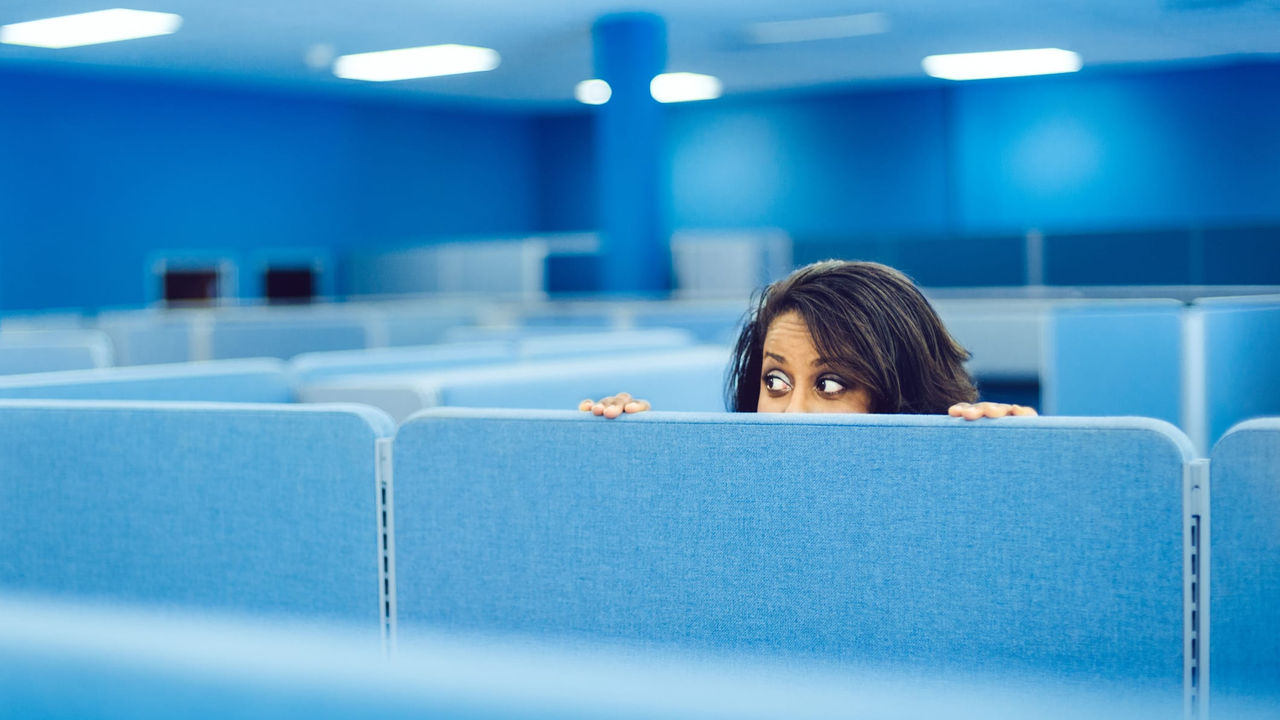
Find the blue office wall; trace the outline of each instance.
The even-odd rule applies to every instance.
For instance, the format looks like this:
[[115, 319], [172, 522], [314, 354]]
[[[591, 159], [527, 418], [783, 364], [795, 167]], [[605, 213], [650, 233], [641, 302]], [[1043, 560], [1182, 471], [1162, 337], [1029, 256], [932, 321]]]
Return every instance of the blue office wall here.
[[[1023, 236], [1032, 228], [1044, 233], [1044, 280], [1051, 284], [1280, 283], [1280, 195], [1280, 63], [1247, 63], [1204, 68], [1087, 69], [1078, 74], [962, 83], [919, 83], [894, 89], [850, 87], [725, 99], [668, 107], [676, 227], [714, 228], [781, 227], [795, 238], [797, 262], [839, 255], [875, 259], [902, 267], [926, 285], [1022, 284], [1028, 276]], [[542, 191], [552, 208], [542, 216], [544, 230], [590, 228], [590, 147], [577, 139], [590, 131], [590, 110], [545, 119], [539, 134], [543, 154], [562, 164]]]
[[542, 114], [535, 121], [538, 180], [535, 185], [539, 230], [546, 232], [584, 232], [597, 230], [598, 200], [595, 183], [594, 147], [595, 141], [593, 111], [576, 111]]
[[958, 233], [985, 233], [1035, 228], [1070, 232], [1139, 228], [1165, 229], [1199, 225], [1233, 225], [1280, 221], [1280, 92], [1280, 63], [1139, 72], [1088, 71], [1073, 75], [984, 82], [955, 86], [954, 163], [958, 180]]
[[233, 257], [264, 248], [319, 247], [337, 256], [352, 247], [472, 233], [522, 233], [536, 229], [534, 126], [529, 115], [504, 111], [451, 109], [289, 93], [174, 84], [142, 78], [100, 77], [0, 69], [0, 283], [0, 309], [101, 306], [144, 302], [147, 258], [158, 250], [213, 250]]
[[[1087, 70], [1074, 75], [964, 83], [919, 82], [898, 88], [856, 86], [736, 97], [669, 107], [668, 143], [676, 228], [780, 227], [794, 236], [797, 261], [837, 255], [881, 260], [904, 268], [925, 285], [1020, 284], [1028, 277], [1022, 234], [1033, 227], [1045, 232], [1045, 280], [1051, 283], [1280, 283], [1280, 171], [1280, 63], [1251, 63], [1208, 68]], [[188, 85], [138, 77], [95, 77], [10, 67], [0, 74], [0, 310], [143, 303], [148, 259], [158, 250], [219, 252], [241, 257], [273, 248], [317, 248], [340, 263], [350, 249], [472, 236], [596, 230], [593, 110], [587, 108], [447, 107], [288, 91]]]
[[790, 96], [672, 106], [671, 146], [677, 227], [784, 227], [796, 235], [817, 236], [891, 233], [897, 235], [945, 233], [948, 225], [947, 149], [946, 145], [947, 97], [941, 88], [918, 90], [871, 92], [818, 96]]

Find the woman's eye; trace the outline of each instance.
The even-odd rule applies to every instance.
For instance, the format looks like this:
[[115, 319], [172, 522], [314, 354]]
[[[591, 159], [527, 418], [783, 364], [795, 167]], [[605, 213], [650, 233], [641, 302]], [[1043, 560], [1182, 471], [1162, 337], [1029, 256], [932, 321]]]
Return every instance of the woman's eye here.
[[764, 385], [767, 391], [772, 392], [784, 392], [790, 389], [790, 382], [786, 377], [779, 373], [770, 373], [764, 377]]
[[846, 390], [845, 384], [841, 381], [835, 378], [824, 377], [819, 379], [817, 383], [817, 389], [821, 394], [832, 395], [838, 394]]

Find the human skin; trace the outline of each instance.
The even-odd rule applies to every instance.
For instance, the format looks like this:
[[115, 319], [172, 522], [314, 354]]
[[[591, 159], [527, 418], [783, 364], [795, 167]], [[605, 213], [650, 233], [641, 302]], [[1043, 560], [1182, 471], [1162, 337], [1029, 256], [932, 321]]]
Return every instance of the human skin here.
[[[757, 412], [850, 413], [870, 413], [870, 400], [866, 391], [841, 377], [821, 356], [814, 344], [807, 325], [797, 311], [779, 314], [767, 328], [763, 348], [763, 360], [757, 408]], [[950, 416], [971, 420], [1012, 416], [1034, 416], [1038, 413], [1030, 407], [1000, 403], [956, 403], [947, 410]], [[651, 409], [649, 401], [634, 398], [627, 392], [599, 400], [582, 400], [578, 409], [611, 419], [626, 413], [642, 412]]]

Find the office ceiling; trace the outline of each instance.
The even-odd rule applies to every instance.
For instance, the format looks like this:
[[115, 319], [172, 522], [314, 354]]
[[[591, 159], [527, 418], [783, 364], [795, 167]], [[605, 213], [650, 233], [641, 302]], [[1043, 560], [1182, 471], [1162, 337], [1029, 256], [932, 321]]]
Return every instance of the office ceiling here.
[[[60, 50], [0, 45], [0, 68], [32, 66], [159, 75], [176, 78], [425, 99], [572, 105], [574, 84], [592, 75], [590, 24], [605, 13], [634, 10], [651, 11], [667, 19], [669, 38], [669, 69], [707, 73], [721, 77], [726, 95], [858, 83], [910, 83], [924, 78], [919, 61], [928, 54], [1054, 46], [1080, 52], [1087, 68], [1164, 62], [1211, 63], [1253, 58], [1280, 58], [1280, 0], [753, 0], [641, 0], [624, 5], [616, 0], [365, 0], [345, 3], [323, 0], [10, 0], [0, 5], [0, 25], [120, 6], [177, 13], [185, 20], [175, 35]], [[459, 43], [492, 47], [502, 54], [501, 66], [493, 72], [376, 84], [338, 79], [328, 69], [333, 55], [436, 44]], [[774, 44], [750, 42], [752, 23], [835, 17], [877, 12], [887, 33]]]

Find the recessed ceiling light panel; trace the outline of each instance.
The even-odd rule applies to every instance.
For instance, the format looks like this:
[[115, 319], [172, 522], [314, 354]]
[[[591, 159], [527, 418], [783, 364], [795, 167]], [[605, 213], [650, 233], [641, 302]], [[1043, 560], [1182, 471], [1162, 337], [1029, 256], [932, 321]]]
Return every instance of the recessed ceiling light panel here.
[[50, 48], [64, 48], [113, 42], [176, 33], [183, 19], [177, 14], [117, 8], [6, 25], [0, 28], [0, 43]]
[[580, 103], [591, 105], [601, 105], [608, 102], [612, 94], [611, 88], [606, 81], [599, 79], [590, 79], [578, 83], [575, 89], [575, 97]]
[[1078, 53], [1055, 48], [1036, 49], [938, 55], [927, 56], [922, 62], [923, 69], [929, 76], [954, 80], [969, 80], [1065, 73], [1078, 71], [1083, 66]]
[[333, 63], [333, 73], [342, 78], [380, 82], [440, 76], [488, 71], [497, 68], [501, 62], [497, 51], [487, 48], [453, 44], [436, 45], [340, 56]]
[[653, 98], [661, 103], [671, 103], [715, 99], [722, 95], [722, 83], [718, 78], [708, 75], [683, 72], [675, 73], [665, 73], [654, 77], [650, 84], [650, 91]]

